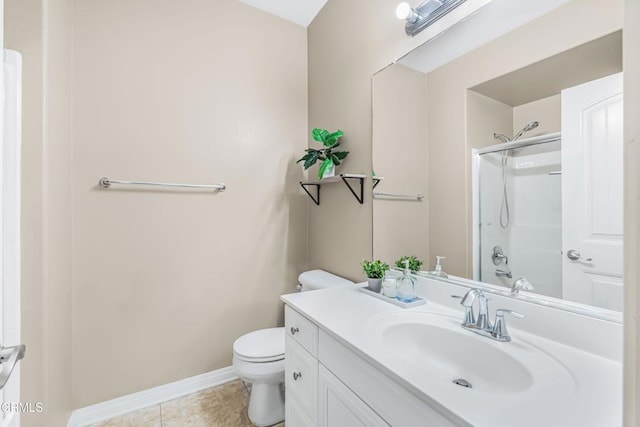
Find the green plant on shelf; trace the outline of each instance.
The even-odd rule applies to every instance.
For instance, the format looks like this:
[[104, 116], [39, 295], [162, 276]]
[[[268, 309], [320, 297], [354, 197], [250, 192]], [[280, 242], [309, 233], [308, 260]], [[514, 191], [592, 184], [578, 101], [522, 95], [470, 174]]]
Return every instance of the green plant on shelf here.
[[339, 165], [346, 158], [349, 153], [348, 151], [335, 151], [335, 149], [341, 145], [340, 139], [344, 136], [344, 132], [340, 130], [331, 133], [325, 129], [315, 128], [312, 132], [313, 139], [323, 144], [324, 148], [321, 149], [309, 148], [305, 150], [306, 154], [295, 163], [305, 162], [303, 164], [305, 170], [315, 165], [317, 161], [323, 161], [318, 172], [318, 179], [325, 177], [335, 166]]

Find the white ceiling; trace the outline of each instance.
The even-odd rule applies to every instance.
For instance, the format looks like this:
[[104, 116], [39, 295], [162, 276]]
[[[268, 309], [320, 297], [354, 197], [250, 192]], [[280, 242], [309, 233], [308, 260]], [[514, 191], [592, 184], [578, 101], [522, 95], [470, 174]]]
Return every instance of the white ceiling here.
[[302, 26], [307, 27], [326, 3], [328, 0], [238, 0], [241, 2], [295, 23]]

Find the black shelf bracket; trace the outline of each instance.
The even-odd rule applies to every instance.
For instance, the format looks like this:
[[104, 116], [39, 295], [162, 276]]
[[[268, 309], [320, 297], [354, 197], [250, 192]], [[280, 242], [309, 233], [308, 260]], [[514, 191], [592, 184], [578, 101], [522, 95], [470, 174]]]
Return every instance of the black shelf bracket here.
[[373, 178], [373, 188], [371, 189], [374, 189], [379, 185], [382, 180], [382, 179], [374, 177]]
[[[364, 193], [363, 189], [364, 185], [364, 178], [350, 176], [340, 175], [343, 181], [360, 204], [363, 204], [363, 197]], [[359, 180], [360, 187], [359, 191], [360, 195], [359, 196], [349, 182], [348, 179], [354, 179]]]
[[[319, 206], [320, 204], [320, 191], [321, 185], [319, 184], [313, 184], [302, 182], [299, 183], [304, 190], [314, 202], [315, 204]], [[311, 186], [316, 188], [316, 197], [308, 190], [307, 186], [311, 187]]]

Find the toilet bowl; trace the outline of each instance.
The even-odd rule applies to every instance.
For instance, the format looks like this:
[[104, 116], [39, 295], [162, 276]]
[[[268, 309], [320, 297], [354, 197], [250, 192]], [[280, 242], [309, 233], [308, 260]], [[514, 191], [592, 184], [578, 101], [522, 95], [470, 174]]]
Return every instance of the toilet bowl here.
[[[281, 327], [258, 330], [244, 335], [234, 341], [233, 350], [233, 367], [236, 374], [242, 380], [251, 384], [251, 392], [248, 408], [248, 417], [255, 426], [264, 427], [273, 425], [285, 420], [285, 403], [283, 386], [285, 365], [284, 355], [285, 339], [285, 329]], [[345, 279], [322, 270], [313, 270], [300, 274], [299, 279], [302, 292], [341, 286], [353, 286], [354, 283]]]
[[242, 380], [251, 384], [251, 394], [248, 407], [248, 416], [253, 424], [260, 427], [274, 425], [284, 420], [284, 392], [282, 388], [285, 367], [284, 356], [284, 346], [285, 336], [284, 327], [254, 331], [242, 336], [235, 341], [233, 347], [233, 367], [236, 374]]

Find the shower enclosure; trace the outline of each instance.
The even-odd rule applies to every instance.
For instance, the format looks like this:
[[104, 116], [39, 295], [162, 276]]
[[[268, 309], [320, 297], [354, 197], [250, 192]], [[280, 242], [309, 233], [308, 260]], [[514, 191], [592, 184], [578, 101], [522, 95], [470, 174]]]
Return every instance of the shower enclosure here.
[[475, 279], [484, 282], [509, 287], [521, 276], [534, 284], [536, 293], [562, 298], [562, 204], [561, 141], [559, 133], [520, 141], [503, 143], [477, 152], [476, 159], [477, 185], [475, 209], [477, 225]]

